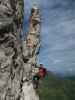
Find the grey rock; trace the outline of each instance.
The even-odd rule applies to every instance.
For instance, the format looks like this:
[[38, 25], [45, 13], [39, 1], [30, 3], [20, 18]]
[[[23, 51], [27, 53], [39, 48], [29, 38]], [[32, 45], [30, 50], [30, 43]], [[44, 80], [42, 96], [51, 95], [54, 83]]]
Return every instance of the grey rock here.
[[[22, 47], [21, 41], [19, 33], [21, 29], [22, 21], [21, 23], [22, 19], [22, 16], [18, 15], [20, 14], [19, 12], [17, 16], [16, 13], [21, 11], [18, 11], [23, 9], [18, 9], [17, 10], [16, 5], [21, 6], [23, 5], [19, 5], [19, 1], [17, 0], [0, 0], [0, 100], [18, 100], [16, 99], [20, 98], [21, 90], [21, 81], [23, 78], [23, 67], [24, 69], [23, 65], [22, 52], [21, 46]], [[17, 17], [20, 16], [19, 18]], [[16, 21], [15, 19], [16, 17]]]
[[[24, 63], [24, 71], [25, 73], [23, 75], [23, 79], [24, 81], [22, 89], [23, 91], [24, 96], [24, 100], [39, 100], [39, 97], [36, 93], [35, 88], [34, 90], [33, 80], [32, 80], [34, 75], [39, 71], [35, 69], [35, 68], [37, 64], [37, 62], [38, 58], [37, 60], [38, 53], [36, 52], [39, 52], [40, 44], [40, 37], [37, 35], [38, 31], [40, 36], [40, 26], [39, 28], [40, 24], [39, 22], [39, 26], [38, 24], [37, 26], [37, 21], [36, 22], [36, 29], [35, 31], [35, 27], [32, 26], [33, 22], [32, 20], [36, 20], [38, 19], [35, 19], [36, 15], [35, 13], [35, 17], [32, 16], [31, 22], [30, 25], [29, 32], [25, 41], [23, 41], [23, 55], [25, 59], [23, 60], [27, 60], [26, 59], [28, 60]], [[27, 82], [25, 81], [28, 80]], [[36, 16], [38, 17], [40, 16]], [[39, 19], [41, 18], [37, 18]], [[37, 69], [39, 69], [38, 67]]]
[[[39, 96], [37, 96], [36, 92], [33, 87], [32, 79], [33, 75], [32, 74], [32, 69], [36, 66], [32, 66], [35, 65], [37, 62], [37, 54], [35, 52], [36, 49], [39, 44], [39, 37], [36, 37], [36, 31], [38, 34], [39, 30], [39, 26], [38, 28], [35, 32], [34, 36], [31, 36], [30, 31], [28, 35], [30, 37], [32, 44], [32, 48], [29, 48], [28, 45], [27, 41], [22, 42], [20, 38], [20, 33], [22, 28], [23, 16], [23, 0], [0, 0], [0, 100], [33, 100], [39, 100]], [[28, 60], [26, 63], [25, 60], [28, 59]], [[28, 94], [29, 95], [29, 99], [28, 96]], [[22, 81], [25, 80], [24, 82]], [[31, 97], [32, 95], [32, 98], [30, 98]], [[27, 83], [26, 81], [27, 79]], [[38, 52], [38, 49], [37, 50]]]

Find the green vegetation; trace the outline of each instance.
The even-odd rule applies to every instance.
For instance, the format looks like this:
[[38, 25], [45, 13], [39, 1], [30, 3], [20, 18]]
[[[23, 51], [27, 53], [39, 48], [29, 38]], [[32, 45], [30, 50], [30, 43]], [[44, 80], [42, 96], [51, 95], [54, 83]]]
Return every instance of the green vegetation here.
[[15, 16], [15, 22], [18, 24], [22, 24], [23, 20], [24, 10], [24, 0], [19, 0], [18, 3], [17, 16]]
[[51, 74], [48, 74], [45, 78], [45, 80], [44, 78], [41, 82], [40, 80], [40, 85], [38, 90], [40, 98], [40, 100], [75, 100], [75, 79], [73, 78], [59, 78]]
[[18, 17], [21, 18], [23, 17], [24, 9], [24, 0], [19, 0], [19, 5], [20, 9], [19, 12], [20, 10], [19, 15]]

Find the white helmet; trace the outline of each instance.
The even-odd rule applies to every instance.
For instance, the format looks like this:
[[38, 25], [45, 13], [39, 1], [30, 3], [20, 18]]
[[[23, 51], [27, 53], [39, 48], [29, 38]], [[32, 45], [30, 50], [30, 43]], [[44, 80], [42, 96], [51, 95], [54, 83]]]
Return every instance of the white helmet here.
[[38, 8], [35, 4], [32, 8], [32, 9], [37, 10], [39, 9], [39, 6]]

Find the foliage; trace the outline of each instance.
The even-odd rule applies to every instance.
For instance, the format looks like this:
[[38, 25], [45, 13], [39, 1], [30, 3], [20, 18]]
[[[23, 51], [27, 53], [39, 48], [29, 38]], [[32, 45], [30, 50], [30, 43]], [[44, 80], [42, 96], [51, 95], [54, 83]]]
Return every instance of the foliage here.
[[51, 74], [49, 74], [44, 78], [46, 79], [43, 79], [40, 83], [39, 89], [38, 90], [40, 98], [40, 100], [75, 100], [75, 79], [73, 78], [74, 79], [68, 78], [59, 78]]

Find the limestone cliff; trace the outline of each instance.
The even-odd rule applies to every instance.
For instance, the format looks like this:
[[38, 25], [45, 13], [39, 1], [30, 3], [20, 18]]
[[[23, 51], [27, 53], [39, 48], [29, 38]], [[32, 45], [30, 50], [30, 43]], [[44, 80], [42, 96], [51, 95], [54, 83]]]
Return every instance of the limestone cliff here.
[[36, 93], [35, 88], [36, 90], [35, 86], [38, 87], [37, 84], [33, 84], [34, 82], [33, 78], [35, 74], [36, 75], [38, 72], [39, 74], [39, 67], [36, 66], [38, 66], [37, 63], [37, 56], [39, 51], [40, 45], [40, 11], [38, 7], [33, 7], [31, 10], [31, 15], [29, 19], [29, 31], [28, 33], [25, 41], [23, 41], [23, 51], [24, 69], [23, 80], [23, 84], [22, 91], [23, 89], [24, 100], [39, 100], [39, 97]]
[[0, 0], [0, 100], [19, 100], [20, 98], [21, 87], [21, 83], [23, 71], [23, 67], [22, 52], [22, 46], [20, 38], [20, 34], [19, 36], [22, 27], [23, 15], [23, 1], [21, 0]]
[[33, 80], [32, 82], [33, 74], [33, 70], [35, 70], [35, 66], [37, 65], [37, 56], [39, 49], [40, 45], [40, 41], [39, 37], [40, 33], [40, 20], [39, 9], [37, 8], [33, 8], [31, 12], [31, 15], [29, 31], [27, 37], [25, 41], [21, 41], [20, 34], [22, 29], [23, 21], [23, 0], [0, 0], [0, 100], [39, 100], [39, 96], [37, 95], [35, 90], [33, 86]]

